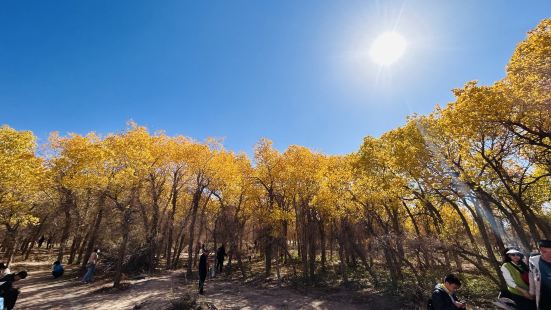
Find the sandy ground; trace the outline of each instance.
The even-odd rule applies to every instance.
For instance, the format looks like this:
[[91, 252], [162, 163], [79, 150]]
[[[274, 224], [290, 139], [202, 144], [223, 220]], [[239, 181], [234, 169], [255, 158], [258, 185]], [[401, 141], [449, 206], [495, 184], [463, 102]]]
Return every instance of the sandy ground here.
[[28, 278], [17, 283], [22, 291], [16, 305], [16, 309], [132, 309], [135, 305], [154, 298], [165, 299], [178, 286], [172, 281], [176, 278], [171, 273], [130, 282], [130, 287], [124, 290], [115, 292], [111, 289], [112, 281], [104, 279], [98, 279], [90, 284], [85, 284], [75, 277], [64, 277], [55, 281], [48, 270], [30, 272]]
[[[196, 294], [196, 281], [187, 281], [181, 271], [167, 272], [163, 274], [139, 280], [130, 280], [128, 288], [121, 291], [114, 291], [110, 288], [113, 283], [108, 279], [97, 279], [91, 284], [81, 283], [79, 278], [69, 276], [72, 271], [68, 270], [68, 275], [59, 280], [54, 280], [51, 276], [48, 265], [38, 263], [34, 265], [24, 265], [29, 271], [29, 278], [18, 282], [21, 292], [15, 309], [132, 309], [136, 306], [141, 305], [140, 309], [165, 309], [170, 300], [184, 293]], [[205, 288], [205, 295], [197, 297], [199, 302], [212, 304], [218, 309], [337, 309], [341, 310], [354, 309], [399, 309], [386, 298], [375, 294], [359, 294], [337, 290], [326, 292], [319, 290], [312, 290], [307, 293], [287, 288], [278, 287], [273, 284], [244, 284], [238, 281], [219, 278], [207, 280]]]

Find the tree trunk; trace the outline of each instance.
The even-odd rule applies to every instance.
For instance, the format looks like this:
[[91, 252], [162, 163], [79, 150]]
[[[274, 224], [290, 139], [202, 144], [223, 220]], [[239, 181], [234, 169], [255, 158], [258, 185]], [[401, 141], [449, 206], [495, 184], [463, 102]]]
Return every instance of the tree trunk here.
[[320, 236], [320, 241], [321, 261], [321, 267], [324, 272], [326, 269], [326, 237], [325, 228], [322, 220], [321, 219], [318, 221]]
[[4, 257], [6, 261], [6, 265], [9, 265], [12, 261], [14, 257], [17, 245], [17, 237], [18, 233], [19, 223], [18, 223], [13, 227], [7, 226], [6, 229], [6, 237], [4, 241], [5, 243], [5, 248], [6, 252]]
[[265, 275], [266, 277], [270, 277], [271, 273], [272, 260], [273, 254], [273, 238], [271, 235], [271, 229], [267, 227], [266, 231], [265, 242], [264, 246], [265, 262]]
[[97, 215], [96, 214], [94, 225], [90, 234], [90, 236], [82, 262], [81, 267], [81, 273], [86, 269], [86, 265], [94, 249], [98, 237], [103, 216], [105, 205], [105, 199], [106, 199], [105, 195], [101, 195], [99, 201], [99, 207]]
[[127, 245], [129, 237], [131, 218], [131, 211], [128, 206], [123, 210], [122, 227], [121, 225], [122, 233], [122, 241], [119, 250], [119, 254], [117, 259], [115, 273], [114, 282], [113, 287], [120, 287], [121, 280], [122, 278], [122, 274], [126, 252]]
[[61, 189], [61, 200], [60, 204], [65, 217], [65, 221], [60, 241], [60, 245], [58, 254], [57, 259], [58, 261], [63, 262], [63, 258], [67, 240], [69, 237], [69, 233], [71, 225], [71, 209], [75, 203], [74, 199], [73, 194], [70, 190], [66, 189]]
[[90, 234], [92, 230], [91, 226], [87, 231], [78, 249], [78, 251], [77, 258], [75, 263], [78, 265], [81, 263], [83, 254], [84, 254], [84, 251], [89, 240]]
[[149, 258], [148, 256], [149, 264], [149, 273], [153, 272], [156, 266], [155, 255], [157, 251], [158, 247], [158, 232], [160, 212], [159, 200], [163, 191], [164, 179], [157, 180], [158, 176], [150, 173], [149, 183], [150, 181], [150, 194], [152, 199], [151, 212], [148, 216], [151, 216], [150, 228], [147, 235], [147, 242], [149, 250]]
[[179, 239], [178, 244], [176, 249], [175, 247], [175, 253], [173, 257], [172, 266], [173, 269], [176, 269], [178, 264], [178, 262], [184, 248], [185, 240], [185, 234], [184, 232], [186, 225], [183, 225], [181, 232], [178, 239]]
[[[200, 220], [199, 230], [197, 236], [197, 244], [200, 244], [200, 238], [201, 238], [206, 225], [206, 218], [205, 216], [206, 212], [206, 208], [202, 208], [200, 218], [199, 216]], [[193, 268], [197, 267], [198, 260], [199, 258], [200, 249], [198, 246], [195, 250], [195, 254], [193, 262]], [[205, 242], [205, 247], [206, 247], [208, 243], [208, 239], [206, 239]], [[216, 252], [216, 248], [212, 250]]]
[[29, 258], [32, 248], [33, 250], [34, 245], [34, 241], [37, 240], [41, 233], [45, 223], [49, 216], [50, 215], [46, 215], [44, 218], [44, 219], [41, 220], [39, 225], [35, 231], [32, 237], [32, 241], [33, 241], [30, 246], [31, 247], [28, 247], [24, 257], [24, 260], [27, 260]]
[[344, 236], [344, 230], [341, 223], [341, 226], [340, 233], [338, 233], [337, 240], [339, 244], [338, 251], [340, 263], [339, 262], [339, 267], [343, 283], [347, 283], [348, 282], [347, 269], [345, 262], [346, 261], [345, 254], [345, 244], [347, 243]]
[[[484, 215], [480, 205], [476, 205], [474, 208], [475, 210], [470, 209], [473, 214], [474, 219], [478, 226], [479, 232], [482, 238], [488, 257], [493, 268], [495, 273], [498, 275], [501, 288], [506, 289], [506, 284], [500, 269], [500, 264], [497, 260], [494, 254], [494, 250], [492, 247], [486, 228], [486, 226], [483, 219]], [[476, 201], [475, 204], [479, 204]]]
[[308, 223], [308, 253], [309, 259], [308, 263], [309, 275], [310, 284], [314, 282], [316, 262], [316, 241], [314, 232], [316, 231], [315, 222], [313, 212], [313, 210], [309, 210]]
[[80, 246], [81, 240], [82, 238], [80, 234], [78, 234], [73, 238], [70, 250], [70, 256], [69, 254], [68, 264], [72, 264], [75, 258], [75, 257], [77, 250]]
[[334, 244], [335, 235], [334, 234], [334, 223], [331, 219], [330, 232], [329, 244], [330, 252], [330, 256], [329, 261], [330, 259], [331, 263], [333, 262]]
[[189, 229], [188, 257], [187, 272], [188, 276], [191, 276], [192, 271], [193, 255], [193, 246], [195, 235], [195, 229], [197, 214], [201, 197], [203, 191], [203, 187], [199, 186], [194, 193], [192, 201], [191, 216], [191, 223]]
[[173, 255], [172, 268], [174, 269], [176, 268], [181, 255], [183, 250], [184, 250], [185, 240], [185, 229], [189, 220], [191, 212], [191, 208], [187, 213], [186, 217], [185, 218], [182, 222], [180, 231], [178, 235], [177, 242], [178, 240], [177, 245], [174, 249], [175, 254]]
[[166, 269], [170, 269], [172, 262], [173, 235], [174, 233], [174, 222], [177, 206], [177, 201], [179, 192], [178, 189], [179, 175], [177, 170], [173, 176], [173, 181], [171, 193], [171, 209], [169, 217], [167, 221], [168, 226], [166, 252]]
[[288, 222], [289, 221], [285, 220], [283, 222], [283, 230], [282, 234], [283, 234], [281, 247], [282, 246], [283, 247], [284, 259], [283, 263], [285, 266], [288, 262], [288, 258], [287, 256], [288, 250]]

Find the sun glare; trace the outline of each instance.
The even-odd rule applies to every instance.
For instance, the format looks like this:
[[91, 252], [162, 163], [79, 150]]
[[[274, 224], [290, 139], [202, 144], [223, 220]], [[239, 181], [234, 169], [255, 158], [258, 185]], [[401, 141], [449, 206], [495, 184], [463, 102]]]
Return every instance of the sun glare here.
[[376, 38], [371, 47], [370, 52], [371, 57], [374, 62], [380, 65], [387, 66], [392, 64], [396, 62], [404, 54], [406, 47], [406, 42], [404, 38], [399, 34], [395, 32], [385, 32]]

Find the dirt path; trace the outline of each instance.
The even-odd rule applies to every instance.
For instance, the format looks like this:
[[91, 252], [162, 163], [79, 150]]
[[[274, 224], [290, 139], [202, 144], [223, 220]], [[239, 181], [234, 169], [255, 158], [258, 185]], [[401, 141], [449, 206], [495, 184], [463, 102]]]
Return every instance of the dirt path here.
[[[115, 292], [110, 288], [113, 283], [109, 280], [97, 279], [93, 284], [82, 284], [77, 277], [64, 277], [60, 280], [53, 280], [46, 266], [37, 266], [37, 270], [31, 271], [29, 278], [21, 281], [19, 285], [22, 292], [15, 309], [132, 309], [137, 305], [141, 305], [140, 309], [165, 309], [170, 300], [183, 293], [196, 294], [196, 281], [186, 281], [181, 271], [173, 272], [168, 272], [164, 274], [139, 280], [127, 281], [131, 284], [127, 289]], [[205, 288], [205, 295], [198, 297], [198, 301], [203, 303], [207, 302], [213, 305], [218, 309], [337, 309], [341, 310], [354, 309], [398, 309], [389, 305], [387, 300], [381, 296], [366, 296], [362, 298], [351, 298], [350, 292], [328, 292], [315, 291], [305, 294], [291, 289], [278, 287], [261, 287], [264, 285], [244, 285], [240, 282], [220, 279], [207, 280]]]
[[245, 286], [238, 282], [213, 280], [207, 283], [205, 289], [205, 295], [199, 297], [199, 301], [203, 301], [210, 302], [219, 309], [341, 309], [339, 310], [365, 309], [365, 307], [360, 307], [342, 299], [338, 294], [331, 294], [331, 296], [322, 296], [318, 293], [313, 293], [306, 295], [290, 289], [277, 287], [267, 288], [256, 287], [248, 285]]
[[16, 309], [131, 309], [136, 305], [148, 300], [155, 299], [163, 300], [169, 298], [171, 294], [179, 285], [173, 282], [178, 278], [171, 273], [130, 282], [130, 287], [124, 290], [115, 292], [111, 290], [112, 281], [99, 279], [91, 284], [84, 284], [77, 278], [64, 277], [60, 280], [53, 280], [49, 271], [34, 271], [29, 278], [21, 281], [19, 285], [22, 291], [17, 302]]

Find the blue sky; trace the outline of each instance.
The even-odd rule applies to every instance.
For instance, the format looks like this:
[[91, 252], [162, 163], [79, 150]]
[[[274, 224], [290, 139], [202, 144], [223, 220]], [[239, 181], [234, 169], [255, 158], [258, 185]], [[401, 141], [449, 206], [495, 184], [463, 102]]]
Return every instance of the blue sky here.
[[[38, 1], [8, 0], [0, 2], [0, 124], [7, 124], [19, 130], [32, 130], [43, 143], [51, 131], [85, 133], [93, 131], [103, 134], [125, 130], [127, 121], [132, 120], [153, 130], [164, 130], [171, 135], [181, 134], [200, 140], [210, 137], [224, 138], [227, 149], [249, 152], [261, 137], [271, 138], [281, 151], [293, 143], [331, 154], [342, 154], [357, 150], [365, 135], [377, 136], [404, 123], [406, 115], [413, 113], [430, 113], [436, 104], [444, 105], [453, 99], [450, 90], [472, 79], [486, 85], [503, 77], [506, 64], [518, 42], [542, 19], [551, 14], [551, 1], [177, 1]], [[395, 30], [403, 35], [408, 45], [405, 55], [395, 64], [382, 70], [367, 57], [370, 45], [377, 35], [387, 30]]]

